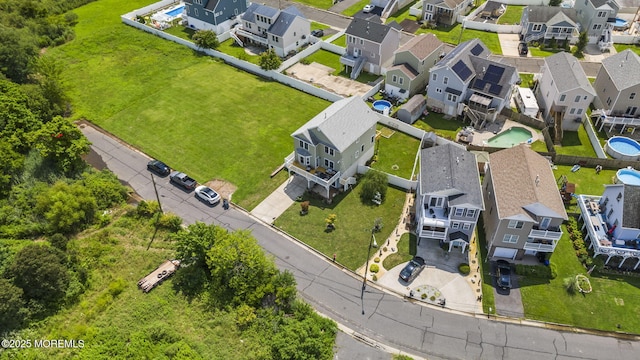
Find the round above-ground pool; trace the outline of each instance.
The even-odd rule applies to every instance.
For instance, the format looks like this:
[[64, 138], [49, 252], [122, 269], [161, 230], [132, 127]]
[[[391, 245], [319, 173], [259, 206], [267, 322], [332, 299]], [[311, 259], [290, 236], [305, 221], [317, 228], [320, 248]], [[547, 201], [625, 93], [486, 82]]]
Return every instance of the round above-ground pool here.
[[492, 147], [501, 148], [510, 148], [525, 142], [532, 138], [532, 133], [528, 130], [522, 127], [514, 126], [502, 132], [491, 138], [487, 141], [487, 145]]
[[625, 20], [620, 18], [615, 18], [614, 29], [615, 30], [620, 31], [625, 30], [630, 27], [628, 21]]
[[630, 168], [626, 168], [624, 169], [620, 169], [616, 174], [617, 183], [622, 183], [627, 185], [640, 186], [640, 171]]
[[390, 102], [385, 100], [377, 100], [373, 102], [373, 108], [377, 111], [381, 113], [388, 114], [392, 106]]
[[626, 137], [620, 136], [615, 136], [610, 138], [605, 145], [605, 149], [608, 154], [612, 157], [616, 159], [636, 161], [640, 160], [640, 143], [632, 139]]

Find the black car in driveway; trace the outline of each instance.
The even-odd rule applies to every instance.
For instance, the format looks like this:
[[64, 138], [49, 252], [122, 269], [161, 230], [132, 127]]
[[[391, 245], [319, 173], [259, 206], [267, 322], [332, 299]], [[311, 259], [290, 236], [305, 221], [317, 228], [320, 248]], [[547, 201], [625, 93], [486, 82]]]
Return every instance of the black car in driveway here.
[[406, 282], [410, 282], [414, 280], [420, 273], [424, 268], [426, 264], [423, 258], [416, 256], [401, 270], [399, 277]]
[[147, 169], [161, 176], [166, 176], [170, 174], [171, 170], [166, 164], [161, 161], [157, 160], [151, 160], [147, 165]]
[[320, 37], [324, 36], [324, 31], [321, 29], [314, 29], [316, 30], [312, 30], [310, 34], [313, 36], [317, 38], [322, 38]]
[[499, 260], [496, 262], [497, 266], [497, 284], [499, 288], [504, 289], [509, 289], [512, 287], [511, 280], [511, 264], [504, 260]]

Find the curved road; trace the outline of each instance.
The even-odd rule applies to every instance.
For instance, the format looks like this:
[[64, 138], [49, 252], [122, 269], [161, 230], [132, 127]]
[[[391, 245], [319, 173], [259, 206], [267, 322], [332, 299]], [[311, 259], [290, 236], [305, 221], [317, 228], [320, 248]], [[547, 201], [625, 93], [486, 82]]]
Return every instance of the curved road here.
[[[221, 225], [231, 230], [248, 229], [267, 252], [273, 255], [278, 268], [290, 270], [296, 278], [299, 294], [319, 311], [339, 323], [344, 330], [362, 341], [380, 349], [395, 352], [399, 349], [412, 355], [432, 359], [562, 359], [638, 359], [640, 352], [640, 342], [580, 333], [559, 331], [532, 325], [494, 321], [483, 317], [473, 317], [418, 305], [370, 286], [366, 288], [363, 306], [361, 302], [361, 280], [283, 234], [238, 209], [223, 210], [221, 206], [209, 207], [195, 199], [193, 193], [187, 193], [170, 184], [167, 178], [156, 178], [163, 208], [179, 215], [188, 223], [199, 221]], [[92, 144], [92, 150], [101, 157], [107, 167], [145, 199], [156, 199], [149, 173], [146, 169], [147, 156], [114, 138], [90, 126], [79, 125]], [[336, 358], [370, 358], [381, 354], [362, 352], [352, 344], [339, 349]]]

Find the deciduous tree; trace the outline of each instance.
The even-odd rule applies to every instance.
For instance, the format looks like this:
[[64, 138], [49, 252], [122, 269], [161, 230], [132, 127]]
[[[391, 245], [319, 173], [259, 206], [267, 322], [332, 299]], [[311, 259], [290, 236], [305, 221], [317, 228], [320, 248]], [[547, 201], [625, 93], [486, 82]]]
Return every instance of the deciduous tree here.
[[278, 56], [273, 49], [269, 49], [260, 55], [259, 63], [260, 67], [264, 70], [274, 70], [279, 68], [282, 62]]
[[6, 279], [0, 278], [0, 334], [18, 327], [22, 324], [26, 313], [25, 303], [22, 297], [23, 293], [22, 289], [16, 286], [10, 281]]
[[370, 170], [364, 174], [360, 181], [360, 198], [363, 203], [368, 204], [373, 204], [373, 200], [378, 192], [380, 195], [381, 201], [384, 201], [386, 194], [388, 181], [387, 176], [383, 173], [379, 171], [374, 170]]
[[58, 116], [45, 124], [34, 134], [36, 150], [39, 150], [43, 157], [53, 161], [59, 169], [66, 174], [71, 175], [83, 168], [84, 164], [81, 156], [89, 152], [90, 147], [90, 143], [78, 128], [68, 120]]
[[219, 41], [216, 33], [211, 30], [198, 30], [193, 34], [192, 39], [197, 46], [201, 49], [216, 49], [219, 45]]
[[62, 181], [58, 181], [47, 191], [39, 195], [36, 200], [36, 208], [37, 212], [43, 215], [47, 221], [49, 232], [67, 234], [77, 231], [93, 221], [97, 207], [95, 199], [87, 188], [78, 183], [70, 185]]

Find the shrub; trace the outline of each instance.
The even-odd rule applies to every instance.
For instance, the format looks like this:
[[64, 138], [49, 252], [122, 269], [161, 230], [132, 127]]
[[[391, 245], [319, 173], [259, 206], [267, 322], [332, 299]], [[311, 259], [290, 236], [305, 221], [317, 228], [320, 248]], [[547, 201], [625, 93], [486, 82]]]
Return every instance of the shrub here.
[[374, 274], [378, 272], [379, 270], [379, 265], [377, 264], [371, 264], [370, 267], [370, 272], [374, 273]]
[[308, 214], [310, 202], [308, 201], [304, 201], [300, 203], [301, 209], [301, 215], [305, 215]]
[[470, 266], [466, 263], [461, 263], [458, 267], [459, 272], [464, 275], [468, 275], [470, 272]]
[[549, 279], [553, 279], [557, 277], [557, 266], [551, 262], [549, 266], [537, 265], [528, 265], [516, 264], [516, 273], [520, 275], [534, 277]]
[[309, 59], [307, 58], [303, 58], [305, 59], [300, 60], [300, 63], [304, 65], [309, 65], [311, 63]]
[[421, 299], [426, 299], [427, 298], [427, 294], [425, 293], [424, 292], [421, 296]]
[[375, 281], [379, 280], [378, 279], [376, 274], [373, 274], [372, 276], [372, 280]]
[[431, 301], [435, 301], [436, 299], [436, 298], [433, 294], [430, 298]]
[[69, 240], [65, 235], [58, 233], [56, 233], [49, 237], [49, 241], [51, 245], [60, 250], [65, 251], [66, 251], [67, 247], [67, 244]]
[[149, 218], [159, 211], [160, 207], [157, 201], [149, 201], [141, 200], [136, 209], [136, 214], [140, 217], [144, 217]]
[[577, 289], [577, 280], [575, 276], [570, 276], [572, 277], [567, 277], [563, 279], [563, 285], [570, 294], [572, 294], [576, 293]]
[[108, 290], [111, 295], [111, 296], [115, 297], [122, 293], [126, 287], [127, 282], [122, 278], [117, 278], [116, 280], [111, 282], [108, 286]]
[[164, 213], [160, 218], [158, 222], [158, 226], [165, 229], [175, 232], [181, 230], [182, 218], [174, 214], [170, 213]]
[[375, 263], [379, 263], [381, 259], [379, 257], [375, 257], [374, 260]]

